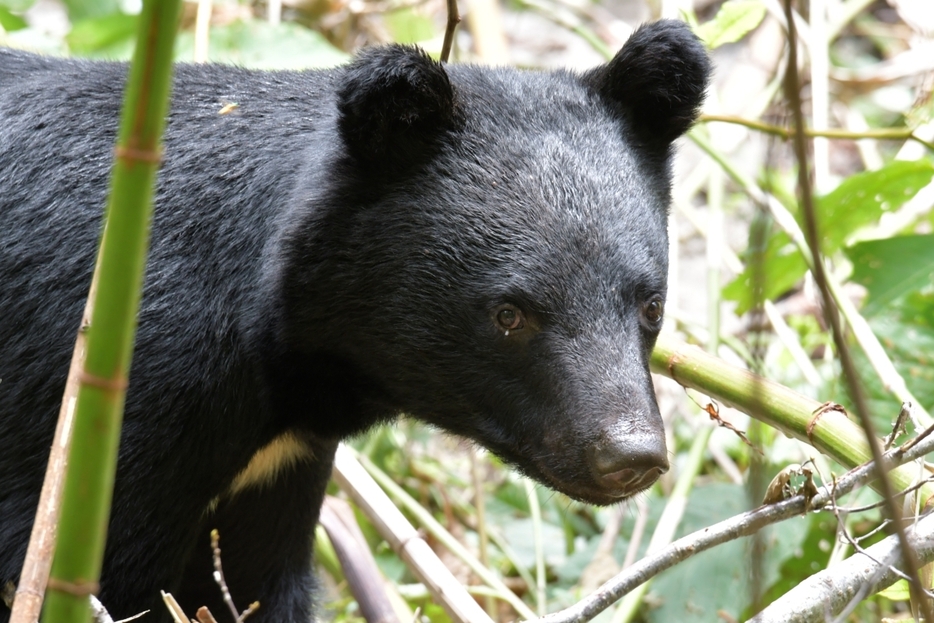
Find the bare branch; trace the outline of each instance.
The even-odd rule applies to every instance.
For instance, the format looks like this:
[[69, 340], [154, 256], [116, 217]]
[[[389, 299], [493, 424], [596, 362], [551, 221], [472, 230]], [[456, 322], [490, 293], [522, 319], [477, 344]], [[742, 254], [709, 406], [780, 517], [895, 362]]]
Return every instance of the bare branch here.
[[[864, 139], [887, 140], [913, 140], [930, 150], [934, 151], [934, 145], [915, 134], [912, 128], [904, 127], [896, 128], [877, 128], [858, 131], [851, 131], [840, 129], [822, 129], [804, 128], [803, 134], [809, 138], [818, 137], [840, 140], [859, 140]], [[738, 125], [767, 134], [780, 137], [784, 140], [789, 140], [795, 137], [796, 129], [766, 123], [758, 120], [726, 115], [703, 114], [699, 118], [699, 122], [717, 122]]]
[[[827, 616], [841, 614], [848, 604], [854, 603], [892, 584], [904, 575], [895, 568], [903, 566], [900, 545], [897, 536], [890, 536], [882, 541], [828, 569], [818, 572], [788, 592], [751, 619], [749, 623], [800, 623], [825, 621]], [[926, 563], [934, 559], [934, 515], [927, 515], [914, 526], [906, 531], [909, 543], [919, 560]], [[884, 561], [886, 565], [879, 565], [878, 561]]]
[[[819, 488], [818, 493], [810, 499], [802, 495], [771, 505], [764, 506], [733, 517], [678, 539], [656, 554], [647, 557], [629, 567], [604, 584], [594, 593], [571, 607], [536, 620], [537, 623], [581, 623], [592, 619], [624, 595], [664, 570], [692, 556], [722, 543], [753, 534], [764, 527], [801, 514], [809, 509], [818, 509], [832, 503], [837, 498], [876, 479], [877, 473], [874, 463], [870, 462], [851, 470], [829, 485]], [[921, 436], [925, 437], [924, 442], [913, 444], [909, 442], [886, 453], [883, 457], [883, 471], [888, 471], [901, 464], [918, 459], [934, 449], [934, 438], [925, 431]]]
[[461, 19], [459, 14], [456, 0], [447, 0], [447, 12], [448, 16], [443, 43], [440, 58], [441, 62], [447, 63], [449, 59], [451, 49], [452, 49], [455, 30]]

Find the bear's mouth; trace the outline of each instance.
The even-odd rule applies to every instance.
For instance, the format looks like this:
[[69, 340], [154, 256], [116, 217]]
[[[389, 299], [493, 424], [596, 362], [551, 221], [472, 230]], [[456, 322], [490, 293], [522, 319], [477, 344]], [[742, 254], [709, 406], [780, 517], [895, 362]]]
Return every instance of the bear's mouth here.
[[550, 487], [577, 501], [598, 506], [608, 506], [625, 501], [650, 488], [658, 478], [656, 477], [647, 482], [640, 482], [640, 486], [626, 489], [615, 489], [602, 487], [597, 483], [584, 483], [561, 481], [551, 478], [544, 481]]
[[523, 467], [527, 475], [541, 483], [579, 502], [599, 506], [608, 506], [625, 501], [649, 489], [657, 480], [663, 472], [649, 473], [626, 487], [614, 486], [613, 481], [605, 479], [599, 480], [595, 478], [560, 477], [548, 466], [536, 461], [534, 465], [534, 471]]

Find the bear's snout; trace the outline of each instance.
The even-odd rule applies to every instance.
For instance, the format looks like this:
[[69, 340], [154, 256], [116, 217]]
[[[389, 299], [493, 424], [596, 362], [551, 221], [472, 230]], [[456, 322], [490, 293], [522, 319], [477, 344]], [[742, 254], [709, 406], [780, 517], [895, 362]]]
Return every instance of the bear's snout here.
[[663, 435], [648, 435], [633, 436], [607, 435], [593, 446], [589, 459], [591, 470], [598, 485], [613, 497], [628, 497], [651, 486], [669, 467], [667, 449]]

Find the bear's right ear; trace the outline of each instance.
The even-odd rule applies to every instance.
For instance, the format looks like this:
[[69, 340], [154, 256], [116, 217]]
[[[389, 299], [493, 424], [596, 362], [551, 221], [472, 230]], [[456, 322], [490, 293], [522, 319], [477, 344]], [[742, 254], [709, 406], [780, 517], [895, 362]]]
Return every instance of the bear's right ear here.
[[366, 48], [344, 70], [337, 93], [339, 117], [338, 124], [340, 134], [351, 156], [363, 167], [389, 172], [405, 166], [426, 155], [443, 130], [450, 125], [454, 117], [454, 92], [444, 68], [418, 48], [399, 45]]
[[633, 129], [646, 144], [666, 151], [671, 142], [687, 131], [696, 118], [703, 102], [711, 71], [711, 63], [703, 45], [686, 24], [675, 20], [661, 20], [638, 28], [611, 61], [584, 74], [583, 81], [608, 101], [622, 106], [632, 113]]

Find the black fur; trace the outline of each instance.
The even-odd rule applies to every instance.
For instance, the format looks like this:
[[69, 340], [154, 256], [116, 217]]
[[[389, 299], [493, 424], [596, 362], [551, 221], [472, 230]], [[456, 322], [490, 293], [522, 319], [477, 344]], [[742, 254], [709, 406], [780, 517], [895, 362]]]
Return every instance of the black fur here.
[[400, 164], [411, 165], [415, 161], [422, 161], [443, 136], [441, 130], [454, 122], [454, 93], [447, 75], [442, 66], [423, 53], [413, 53], [412, 49], [397, 45], [364, 49], [349, 66], [338, 92], [339, 129], [349, 153], [370, 172], [395, 172]]
[[676, 138], [687, 131], [696, 118], [703, 100], [711, 68], [710, 61], [704, 49], [698, 45], [696, 37], [678, 21], [661, 21], [641, 26], [636, 30], [626, 44], [609, 63], [588, 73], [584, 79], [611, 101], [615, 101], [633, 113], [636, 121], [632, 129], [650, 145], [665, 148]]
[[[318, 72], [253, 72], [229, 67], [180, 65], [176, 75], [123, 431], [100, 598], [116, 618], [153, 608], [148, 620], [165, 620], [158, 589], [174, 592], [189, 612], [204, 604], [223, 610], [209, 574], [208, 531], [221, 528], [227, 578], [238, 603], [263, 602], [255, 621], [306, 621], [311, 614], [311, 541], [337, 440], [404, 413], [480, 442], [531, 476], [574, 497], [599, 504], [615, 503], [650, 485], [668, 467], [662, 429], [648, 371], [648, 358], [659, 327], [651, 306], [664, 300], [667, 270], [668, 144], [689, 125], [703, 95], [708, 71], [703, 49], [683, 25], [665, 21], [642, 29], [609, 65], [584, 75], [438, 65], [414, 49], [396, 46], [367, 50], [348, 67]], [[0, 494], [0, 585], [18, 578], [98, 238], [126, 67], [120, 64], [56, 60], [0, 49]], [[267, 482], [234, 486], [258, 450], [284, 435], [304, 449]], [[520, 312], [525, 324], [506, 333], [499, 312], [506, 308]]]

